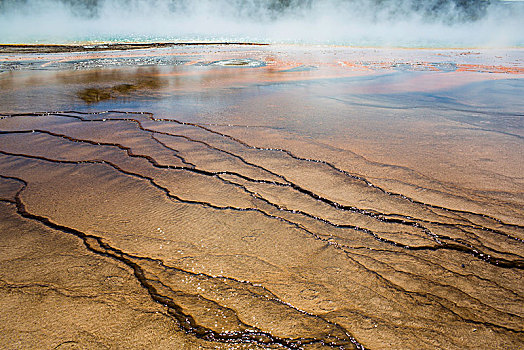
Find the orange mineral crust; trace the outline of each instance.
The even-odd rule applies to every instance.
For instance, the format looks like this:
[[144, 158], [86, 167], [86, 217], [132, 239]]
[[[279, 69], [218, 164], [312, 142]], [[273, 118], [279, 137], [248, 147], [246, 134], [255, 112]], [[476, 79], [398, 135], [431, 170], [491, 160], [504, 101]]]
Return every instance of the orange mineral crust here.
[[52, 52], [5, 52], [0, 54], [0, 258], [0, 348], [255, 349], [513, 349], [524, 348], [524, 177], [523, 77], [522, 50], [401, 49], [300, 46], [199, 45], [80, 52], [76, 49], [54, 48]]

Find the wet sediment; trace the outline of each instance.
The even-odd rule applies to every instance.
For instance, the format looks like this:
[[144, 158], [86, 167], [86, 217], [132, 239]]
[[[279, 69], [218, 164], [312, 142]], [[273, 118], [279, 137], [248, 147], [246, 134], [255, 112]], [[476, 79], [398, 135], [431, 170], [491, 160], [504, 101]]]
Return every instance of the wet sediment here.
[[[167, 324], [178, 338], [169, 343], [174, 348], [195, 337], [194, 346], [249, 346], [267, 348], [428, 348], [465, 349], [484, 345], [491, 348], [517, 348], [523, 345], [523, 291], [522, 287], [524, 227], [490, 215], [431, 204], [383, 188], [370, 180], [339, 168], [327, 159], [304, 158], [285, 148], [264, 148], [207, 125], [157, 117], [153, 114], [112, 111], [92, 112], [67, 111], [63, 112], [10, 114], [0, 120], [0, 194], [8, 219], [1, 224], [11, 233], [10, 222], [23, 221], [26, 226], [76, 238], [88, 253], [124, 269], [134, 280], [133, 294], [141, 290], [141, 304], [161, 314], [163, 319], [150, 324]], [[1, 288], [9, 295], [16, 294], [25, 281], [2, 281]], [[7, 270], [18, 261], [6, 259], [0, 269]], [[134, 299], [118, 306], [140, 308]], [[97, 338], [103, 331], [89, 330]], [[17, 336], [11, 330], [7, 339]], [[52, 276], [48, 271], [41, 279]]]

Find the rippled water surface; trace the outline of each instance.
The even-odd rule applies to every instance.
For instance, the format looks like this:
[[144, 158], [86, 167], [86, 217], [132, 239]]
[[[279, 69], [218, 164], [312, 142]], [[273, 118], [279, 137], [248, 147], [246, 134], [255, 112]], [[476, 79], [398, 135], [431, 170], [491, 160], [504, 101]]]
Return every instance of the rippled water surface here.
[[401, 50], [287, 46], [248, 47], [193, 46], [149, 50], [39, 54], [0, 54], [0, 219], [1, 235], [0, 290], [2, 347], [93, 348], [113, 347], [146, 348], [435, 349], [519, 348], [523, 347], [524, 200], [523, 193], [524, 82], [521, 50]]

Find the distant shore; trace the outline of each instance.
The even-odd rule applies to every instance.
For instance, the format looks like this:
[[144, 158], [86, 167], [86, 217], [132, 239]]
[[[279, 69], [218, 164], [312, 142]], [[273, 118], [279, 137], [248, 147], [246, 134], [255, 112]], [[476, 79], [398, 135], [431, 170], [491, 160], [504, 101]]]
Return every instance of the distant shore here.
[[233, 45], [256, 46], [265, 46], [270, 45], [265, 43], [239, 42], [157, 42], [155, 43], [115, 43], [93, 44], [78, 44], [74, 45], [68, 44], [0, 44], [0, 53], [52, 53], [73, 52], [96, 51], [125, 50], [138, 49], [161, 48], [176, 46], [190, 46], [213, 45]]

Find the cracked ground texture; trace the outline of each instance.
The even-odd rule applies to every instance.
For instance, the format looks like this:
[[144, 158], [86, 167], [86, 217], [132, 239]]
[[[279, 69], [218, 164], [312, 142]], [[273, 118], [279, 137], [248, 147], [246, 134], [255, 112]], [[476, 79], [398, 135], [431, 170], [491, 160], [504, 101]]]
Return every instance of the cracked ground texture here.
[[[203, 111], [199, 118], [190, 120], [191, 107], [177, 113], [134, 111], [126, 109], [102, 109], [103, 103], [125, 106], [120, 95], [107, 102], [97, 102], [71, 110], [36, 112], [0, 110], [0, 301], [0, 348], [84, 348], [232, 349], [257, 348], [322, 349], [516, 349], [524, 347], [524, 250], [524, 216], [522, 210], [522, 175], [513, 169], [484, 171], [441, 163], [452, 170], [432, 177], [434, 164], [421, 158], [417, 165], [384, 163], [369, 150], [366, 156], [342, 149], [336, 130], [329, 145], [318, 142], [326, 135], [300, 136], [301, 120], [293, 133], [277, 124], [241, 125], [236, 115], [255, 112], [250, 104], [222, 109], [213, 123]], [[158, 84], [160, 92], [133, 92], [127, 97], [148, 106], [164, 99], [166, 84]], [[520, 137], [503, 134], [499, 128], [492, 132], [514, 147], [499, 163], [510, 162], [523, 146]], [[234, 99], [235, 90], [219, 90], [207, 98]], [[86, 71], [60, 78], [82, 86]], [[366, 113], [387, 107], [368, 106], [360, 111]], [[451, 181], [454, 171], [469, 176]], [[446, 127], [455, 127], [459, 121], [446, 119]], [[470, 113], [445, 110], [443, 116]], [[269, 107], [271, 97], [258, 96]], [[466, 122], [452, 136], [459, 138]], [[435, 141], [434, 154], [444, 145]], [[329, 112], [333, 101], [322, 106]], [[476, 171], [478, 185], [471, 185]], [[375, 138], [368, 143], [380, 148]], [[292, 83], [284, 89], [298, 89]], [[245, 74], [238, 70], [232, 76]]]

